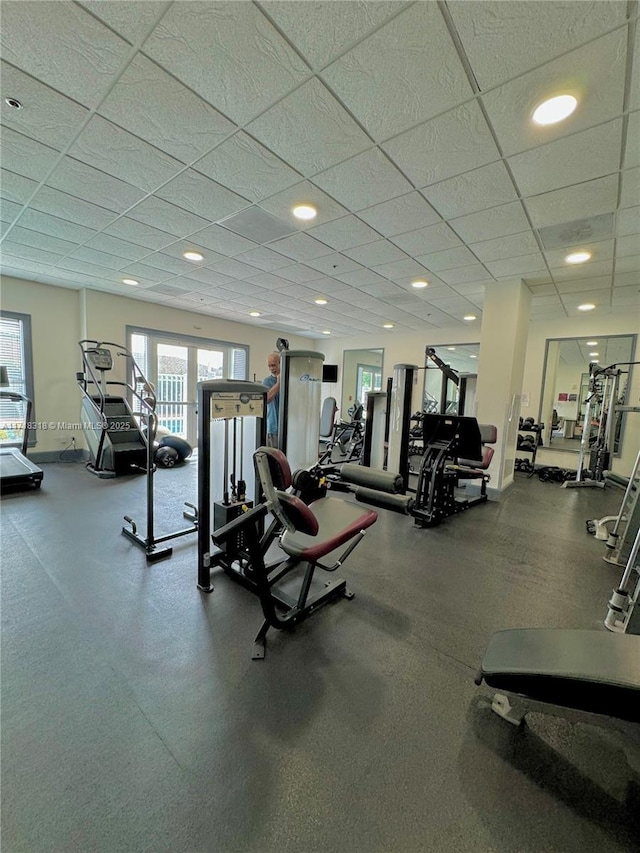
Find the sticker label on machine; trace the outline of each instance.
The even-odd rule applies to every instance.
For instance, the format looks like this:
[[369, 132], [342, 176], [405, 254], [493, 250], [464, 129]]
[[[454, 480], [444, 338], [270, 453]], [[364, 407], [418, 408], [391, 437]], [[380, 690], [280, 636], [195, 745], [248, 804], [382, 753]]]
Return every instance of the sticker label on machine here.
[[210, 416], [211, 420], [238, 417], [264, 417], [264, 395], [260, 393], [248, 393], [220, 392], [211, 395], [210, 402]]

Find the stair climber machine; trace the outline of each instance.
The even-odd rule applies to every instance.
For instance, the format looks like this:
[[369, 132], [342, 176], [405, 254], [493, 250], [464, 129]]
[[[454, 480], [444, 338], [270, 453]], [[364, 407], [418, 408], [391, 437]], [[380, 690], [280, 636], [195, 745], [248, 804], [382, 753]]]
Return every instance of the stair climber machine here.
[[[199, 531], [197, 507], [189, 502], [182, 516], [192, 522], [191, 526], [157, 537], [155, 533], [155, 512], [154, 479], [157, 463], [169, 468], [178, 459], [187, 458], [191, 452], [190, 444], [177, 436], [163, 437], [157, 448], [156, 436], [158, 427], [155, 392], [129, 350], [118, 344], [83, 339], [79, 344], [81, 350], [84, 370], [76, 375], [83, 394], [81, 420], [87, 427], [86, 436], [91, 458], [86, 468], [102, 479], [133, 473], [144, 473], [146, 477], [146, 536], [141, 536], [133, 517], [123, 516], [129, 527], [123, 527], [121, 532], [137, 546], [145, 551], [147, 562], [154, 562], [171, 556], [174, 549], [161, 543]], [[130, 382], [107, 378], [107, 374], [114, 369], [112, 350], [123, 360], [125, 376], [130, 377]], [[113, 388], [125, 393], [109, 393]], [[135, 409], [130, 404], [126, 395], [130, 396]], [[170, 455], [165, 455], [164, 450], [171, 450]]]

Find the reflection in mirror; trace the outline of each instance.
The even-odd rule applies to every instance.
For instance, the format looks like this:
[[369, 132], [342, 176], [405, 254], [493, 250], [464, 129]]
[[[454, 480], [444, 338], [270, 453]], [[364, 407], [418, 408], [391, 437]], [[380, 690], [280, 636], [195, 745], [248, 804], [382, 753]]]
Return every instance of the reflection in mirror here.
[[[596, 335], [592, 337], [547, 340], [539, 420], [544, 426], [544, 438], [546, 447], [550, 449], [579, 452], [583, 433], [587, 432], [587, 446], [593, 445], [605, 425], [603, 415], [609, 406], [605, 377], [597, 378], [592, 395], [589, 386], [589, 363], [596, 363], [601, 369], [617, 363], [620, 371], [615, 389], [615, 405], [625, 405], [631, 367], [623, 363], [634, 360], [636, 335], [602, 337]], [[614, 442], [613, 453], [619, 455], [622, 445], [626, 413], [617, 411], [615, 415], [616, 421], [613, 431]]]
[[423, 411], [432, 414], [455, 414], [475, 417], [476, 411], [476, 395], [477, 363], [480, 347], [476, 342], [470, 344], [440, 345], [433, 347], [427, 346], [425, 353], [425, 375], [423, 405]]
[[350, 416], [349, 410], [359, 403], [364, 405], [366, 401], [366, 394], [370, 391], [380, 391], [382, 387], [382, 373], [384, 349], [356, 349], [343, 351], [342, 391], [341, 406], [339, 415], [341, 420], [349, 420]]

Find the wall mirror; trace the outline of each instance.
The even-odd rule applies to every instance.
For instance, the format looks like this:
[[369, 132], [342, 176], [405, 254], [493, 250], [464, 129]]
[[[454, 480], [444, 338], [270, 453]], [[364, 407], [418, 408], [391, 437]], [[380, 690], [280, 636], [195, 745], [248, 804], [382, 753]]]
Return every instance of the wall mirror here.
[[365, 404], [366, 400], [366, 394], [370, 391], [382, 391], [384, 349], [361, 349], [345, 350], [343, 354], [342, 393], [339, 417], [343, 420], [349, 420], [349, 409], [357, 402]]
[[[540, 410], [538, 422], [544, 424], [543, 438], [546, 449], [579, 452], [583, 431], [588, 430], [590, 435], [597, 432], [602, 414], [602, 407], [595, 397], [589, 408], [589, 422], [585, 424], [586, 404], [589, 395], [589, 364], [594, 362], [604, 367], [614, 364], [620, 364], [621, 373], [617, 381], [616, 396], [618, 405], [628, 405], [627, 396], [631, 367], [622, 363], [635, 360], [636, 335], [606, 336], [594, 336], [566, 339], [547, 339]], [[616, 422], [613, 430], [614, 447], [609, 450], [618, 455], [622, 446], [626, 416], [626, 412], [615, 412]]]
[[[428, 344], [425, 350], [425, 375], [423, 401], [423, 411], [432, 414], [454, 414], [476, 417], [476, 392], [477, 366], [480, 348], [479, 343], [440, 345], [432, 347]], [[457, 383], [451, 374], [438, 365], [438, 360], [451, 370], [457, 379]], [[435, 358], [427, 354], [431, 349], [435, 352]]]

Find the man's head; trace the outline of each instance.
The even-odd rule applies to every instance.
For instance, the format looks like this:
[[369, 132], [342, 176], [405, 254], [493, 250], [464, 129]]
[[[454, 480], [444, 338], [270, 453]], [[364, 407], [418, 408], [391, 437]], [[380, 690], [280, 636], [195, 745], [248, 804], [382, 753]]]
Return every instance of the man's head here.
[[277, 352], [272, 352], [268, 357], [267, 364], [269, 371], [272, 375], [277, 376], [280, 374], [280, 354]]

